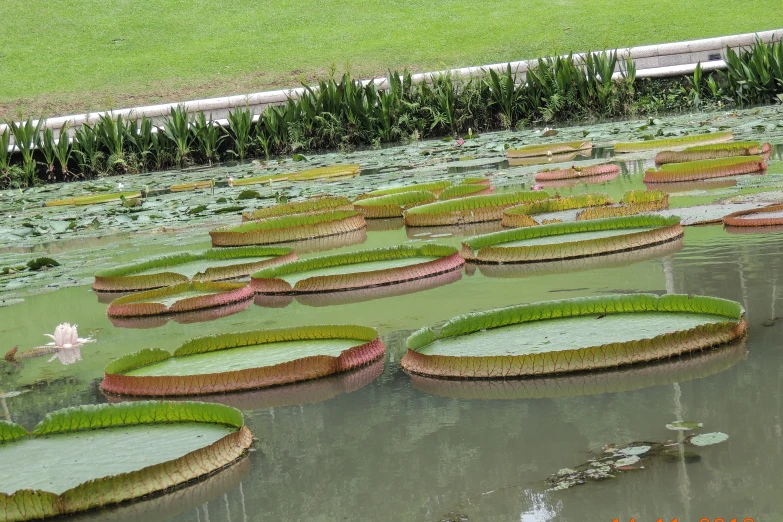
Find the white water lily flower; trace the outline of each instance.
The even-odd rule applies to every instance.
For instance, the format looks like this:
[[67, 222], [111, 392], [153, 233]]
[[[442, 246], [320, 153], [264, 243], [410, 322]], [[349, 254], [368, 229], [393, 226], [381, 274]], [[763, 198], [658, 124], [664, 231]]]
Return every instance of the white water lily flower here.
[[124, 187], [123, 183], [118, 183], [117, 186], [118, 189], [122, 189]]
[[69, 323], [62, 323], [56, 327], [54, 335], [48, 334], [44, 334], [54, 341], [45, 345], [55, 347], [55, 355], [48, 361], [50, 362], [57, 358], [64, 364], [71, 364], [81, 359], [80, 349], [85, 343], [96, 342], [91, 337], [85, 338], [78, 337], [77, 326]]

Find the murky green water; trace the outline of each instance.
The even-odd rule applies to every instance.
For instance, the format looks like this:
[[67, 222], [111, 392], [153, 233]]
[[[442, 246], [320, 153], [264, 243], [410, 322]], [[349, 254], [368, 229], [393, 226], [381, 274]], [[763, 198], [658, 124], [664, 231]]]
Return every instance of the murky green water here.
[[[468, 266], [461, 276], [420, 292], [374, 298], [372, 294], [356, 294], [342, 301], [262, 300], [232, 315], [201, 323], [159, 322], [144, 329], [115, 327], [106, 316], [106, 305], [88, 288], [94, 270], [169, 252], [209, 247], [206, 222], [200, 228], [142, 236], [124, 235], [33, 246], [3, 244], [0, 266], [30, 258], [30, 252], [55, 253], [64, 267], [5, 281], [0, 299], [23, 298], [23, 302], [0, 308], [0, 353], [17, 345], [23, 350], [49, 341], [43, 335], [62, 322], [77, 323], [81, 337], [92, 333], [98, 341], [82, 348], [83, 361], [67, 366], [41, 358], [24, 360], [18, 366], [0, 362], [0, 393], [19, 389], [26, 393], [4, 400], [0, 413], [30, 429], [48, 412], [68, 406], [115, 401], [97, 388], [107, 362], [141, 348], [173, 349], [194, 336], [271, 327], [352, 322], [378, 328], [389, 350], [384, 360], [355, 372], [292, 386], [209, 398], [239, 407], [259, 444], [241, 465], [175, 494], [73, 520], [283, 521], [439, 521], [459, 513], [472, 521], [567, 522], [674, 519], [690, 522], [705, 518], [783, 520], [783, 503], [778, 486], [783, 460], [783, 353], [780, 349], [783, 287], [783, 232], [735, 235], [719, 226], [687, 227], [682, 246], [661, 251], [662, 257], [616, 257], [550, 265], [552, 270], [523, 267], [505, 273]], [[465, 312], [536, 301], [621, 292], [692, 293], [738, 300], [746, 308], [750, 334], [740, 343], [698, 356], [617, 371], [524, 381], [443, 382], [406, 375], [399, 366], [407, 334], [425, 325], [436, 325]], [[727, 442], [700, 450], [700, 463], [656, 462], [641, 471], [559, 492], [545, 492], [544, 479], [559, 469], [578, 465], [605, 444], [676, 438], [664, 425], [678, 419], [703, 422], [706, 431], [723, 431], [731, 437]], [[372, 225], [363, 242], [341, 247], [334, 252], [431, 241], [458, 246], [463, 235], [436, 229], [407, 231], [398, 222]], [[619, 200], [625, 190], [644, 188], [641, 179], [652, 158], [630, 157], [619, 177], [599, 185], [580, 184], [558, 189], [564, 195], [599, 190]], [[671, 197], [672, 207], [712, 201], [723, 188]], [[356, 179], [375, 187], [402, 171], [392, 169]], [[513, 188], [513, 170], [498, 174], [499, 186]]]

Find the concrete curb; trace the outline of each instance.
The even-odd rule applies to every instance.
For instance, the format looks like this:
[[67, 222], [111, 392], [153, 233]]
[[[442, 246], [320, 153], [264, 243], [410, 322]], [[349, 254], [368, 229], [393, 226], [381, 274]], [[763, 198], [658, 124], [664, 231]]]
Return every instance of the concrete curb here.
[[[630, 57], [635, 62], [638, 78], [658, 78], [692, 73], [698, 63], [702, 63], [703, 70], [708, 71], [725, 68], [726, 64], [722, 59], [724, 50], [728, 47], [735, 49], [752, 45], [757, 38], [765, 42], [783, 40], [783, 28], [767, 31], [688, 41], [615, 49], [620, 60]], [[138, 107], [119, 109], [103, 112], [52, 117], [45, 120], [44, 128], [50, 128], [56, 132], [67, 122], [73, 129], [86, 123], [93, 124], [104, 114], [134, 118], [140, 118], [143, 114], [158, 124], [178, 105], [184, 105], [187, 111], [192, 113], [203, 112], [223, 124], [230, 110], [239, 107], [248, 107], [257, 114], [267, 106], [284, 104], [289, 98], [297, 99], [305, 90], [301, 88], [267, 91], [248, 94]], [[414, 83], [429, 81], [434, 77], [447, 73], [463, 78], [484, 75], [490, 70], [504, 72], [509, 63], [494, 64], [414, 74], [413, 79]], [[512, 71], [522, 75], [537, 64], [537, 59], [511, 62]], [[387, 78], [374, 78], [361, 82], [366, 85], [373, 81], [380, 90], [388, 88]], [[6, 129], [8, 125], [0, 124], [0, 134]], [[583, 57], [585, 53], [574, 54], [574, 58]], [[614, 77], [621, 76], [618, 71]]]

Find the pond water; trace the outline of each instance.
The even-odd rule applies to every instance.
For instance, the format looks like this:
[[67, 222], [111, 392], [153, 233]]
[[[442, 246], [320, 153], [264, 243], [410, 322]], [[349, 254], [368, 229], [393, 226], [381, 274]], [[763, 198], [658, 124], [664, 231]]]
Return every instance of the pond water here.
[[[555, 271], [494, 274], [466, 267], [461, 277], [421, 292], [313, 306], [293, 299], [276, 304], [258, 302], [234, 314], [199, 323], [162, 322], [149, 329], [114, 326], [106, 316], [106, 305], [89, 288], [92, 271], [169, 252], [209, 248], [209, 219], [177, 233], [123, 235], [122, 227], [105, 231], [104, 239], [3, 245], [0, 267], [37, 255], [55, 255], [64, 267], [6, 281], [0, 295], [10, 306], [0, 307], [0, 353], [17, 345], [22, 350], [48, 342], [43, 335], [62, 322], [77, 323], [81, 337], [93, 335], [97, 341], [82, 348], [83, 360], [66, 367], [43, 356], [11, 365], [0, 361], [0, 392], [25, 392], [2, 400], [1, 415], [30, 429], [49, 412], [68, 406], [118, 401], [98, 390], [105, 365], [119, 356], [144, 348], [174, 349], [189, 338], [226, 332], [300, 325], [354, 323], [377, 328], [388, 349], [383, 361], [350, 373], [292, 386], [208, 398], [241, 408], [258, 444], [241, 465], [182, 491], [118, 509], [75, 517], [70, 520], [264, 521], [268, 520], [429, 521], [455, 520], [545, 522], [679, 519], [690, 522], [705, 518], [783, 520], [783, 504], [778, 485], [783, 462], [783, 283], [783, 232], [734, 234], [716, 225], [686, 228], [682, 247], [662, 251], [659, 257], [618, 258], [604, 265], [594, 259], [561, 266]], [[536, 301], [629, 292], [701, 294], [740, 301], [746, 309], [749, 335], [738, 343], [702, 354], [616, 371], [535, 380], [462, 382], [411, 377], [399, 368], [407, 335], [423, 326], [438, 325], [459, 314]], [[654, 462], [642, 470], [563, 491], [548, 491], [543, 481], [557, 470], [578, 465], [607, 444], [678, 439], [665, 425], [677, 420], [702, 422], [706, 431], [721, 431], [731, 438], [722, 444], [699, 449], [700, 462]], [[333, 249], [330, 253], [403, 244], [420, 245], [428, 241], [458, 246], [464, 235], [445, 230], [409, 233], [396, 222], [370, 229], [362, 242]], [[598, 185], [579, 184], [558, 190], [564, 195], [595, 191], [606, 192], [618, 201], [625, 190], [645, 188], [641, 180], [655, 153], [628, 157], [618, 178]], [[690, 191], [669, 201], [676, 208], [779, 189], [779, 180], [756, 191], [752, 176], [736, 178], [740, 187]], [[402, 180], [391, 167], [351, 181], [378, 187]], [[510, 174], [498, 172], [498, 188], [514, 188]], [[780, 166], [780, 148], [770, 163], [769, 181]], [[741, 122], [754, 124], [760, 117], [748, 112]], [[763, 121], [783, 121], [779, 113], [768, 113]], [[465, 167], [471, 176], [489, 172]]]

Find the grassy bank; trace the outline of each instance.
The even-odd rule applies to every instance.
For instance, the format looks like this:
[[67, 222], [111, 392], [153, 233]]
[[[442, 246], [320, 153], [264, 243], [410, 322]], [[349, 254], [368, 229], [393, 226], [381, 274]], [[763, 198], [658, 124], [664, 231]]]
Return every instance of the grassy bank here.
[[0, 7], [0, 119], [44, 116], [286, 87], [326, 77], [333, 63], [341, 72], [348, 63], [354, 77], [382, 75], [389, 69], [420, 71], [538, 57], [564, 52], [645, 44], [759, 31], [783, 26], [783, 10], [779, 9], [779, 0], [738, 0], [718, 8], [709, 0], [657, 0], [654, 10], [643, 4], [596, 0], [592, 1], [496, 0], [490, 2], [342, 0], [324, 0], [315, 4], [278, 0], [268, 2], [183, 0], [145, 2], [81, 0], [3, 0]]

